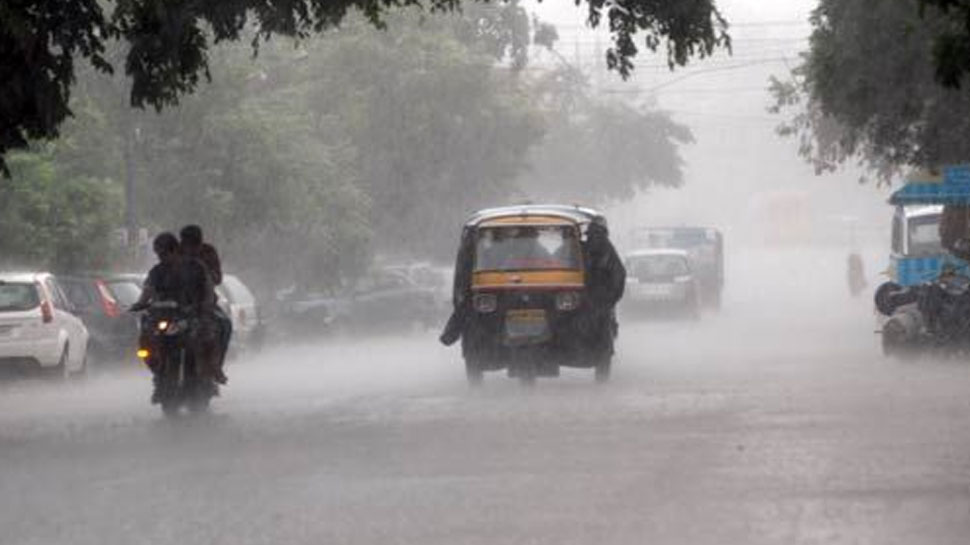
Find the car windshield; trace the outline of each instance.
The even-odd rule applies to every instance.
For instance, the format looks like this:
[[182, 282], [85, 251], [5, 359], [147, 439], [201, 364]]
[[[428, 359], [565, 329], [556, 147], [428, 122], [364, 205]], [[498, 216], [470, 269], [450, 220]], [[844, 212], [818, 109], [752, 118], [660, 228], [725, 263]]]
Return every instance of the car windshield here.
[[629, 274], [637, 278], [642, 281], [653, 280], [662, 280], [685, 275], [690, 273], [686, 260], [683, 257], [675, 255], [653, 255], [651, 256], [641, 256], [630, 259]]
[[935, 214], [917, 217], [913, 217], [908, 220], [908, 255], [912, 256], [931, 255], [942, 253], [942, 247], [940, 239], [939, 230], [940, 216]]
[[688, 249], [716, 244], [716, 234], [712, 230], [700, 228], [678, 228], [676, 229], [645, 229], [637, 234], [637, 242], [649, 247], [660, 248], [677, 248]]
[[476, 250], [476, 271], [493, 270], [504, 271], [511, 270], [576, 269], [580, 267], [579, 251], [575, 228], [568, 226], [503, 226], [480, 229]]
[[141, 294], [141, 288], [135, 281], [115, 281], [107, 284], [110, 291], [119, 304], [126, 307], [134, 304], [139, 298]]
[[33, 283], [6, 283], [0, 282], [0, 312], [26, 311], [37, 307], [40, 302], [36, 287]]

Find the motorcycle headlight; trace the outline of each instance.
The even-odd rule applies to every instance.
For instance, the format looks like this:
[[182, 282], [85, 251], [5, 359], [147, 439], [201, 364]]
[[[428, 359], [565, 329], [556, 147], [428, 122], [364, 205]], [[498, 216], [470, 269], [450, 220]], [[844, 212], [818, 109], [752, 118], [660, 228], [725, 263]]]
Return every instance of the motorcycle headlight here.
[[579, 305], [580, 297], [578, 292], [570, 291], [566, 292], [556, 293], [555, 302], [556, 309], [560, 311], [571, 311], [577, 309]]
[[160, 331], [164, 331], [168, 330], [170, 324], [168, 321], [164, 320], [160, 320], [157, 324], [157, 329]]
[[483, 313], [490, 313], [495, 311], [497, 307], [497, 298], [495, 294], [476, 294], [473, 299], [473, 305], [476, 311]]

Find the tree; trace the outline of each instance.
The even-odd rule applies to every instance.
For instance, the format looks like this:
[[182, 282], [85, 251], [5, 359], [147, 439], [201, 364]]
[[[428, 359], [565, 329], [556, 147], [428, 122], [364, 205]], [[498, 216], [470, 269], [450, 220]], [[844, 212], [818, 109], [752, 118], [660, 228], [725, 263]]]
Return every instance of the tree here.
[[940, 28], [934, 37], [933, 52], [936, 79], [946, 87], [959, 88], [965, 76], [970, 70], [970, 0], [921, 0], [921, 9], [924, 14], [928, 12], [937, 17], [941, 14], [948, 20], [947, 24]]
[[471, 21], [480, 21], [480, 13], [465, 17], [443, 17], [422, 21], [415, 13], [394, 14], [389, 32], [376, 31], [361, 24], [348, 26], [336, 39], [318, 41], [309, 56], [308, 76], [314, 83], [306, 107], [318, 119], [335, 121], [357, 151], [356, 162], [361, 182], [372, 203], [372, 219], [377, 250], [424, 255], [451, 255], [455, 227], [473, 209], [505, 200], [512, 191], [515, 175], [522, 167], [528, 150], [541, 136], [540, 120], [525, 94], [510, 85], [509, 75], [493, 66], [506, 48], [496, 46], [506, 34], [490, 24], [473, 40], [466, 34]]
[[[131, 80], [130, 101], [136, 107], [150, 106], [159, 109], [176, 104], [181, 96], [193, 92], [201, 80], [209, 77], [210, 45], [250, 37], [254, 51], [275, 35], [303, 38], [337, 27], [351, 11], [360, 11], [373, 26], [383, 27], [388, 14], [408, 5], [439, 11], [458, 10], [463, 0], [215, 0], [201, 2], [181, 0], [119, 0], [108, 14], [99, 0], [62, 0], [55, 2], [15, 2], [7, 0], [0, 4], [0, 169], [6, 170], [4, 158], [8, 150], [26, 147], [28, 140], [55, 138], [62, 123], [71, 114], [70, 95], [80, 61], [88, 61], [98, 70], [111, 74], [120, 63]], [[605, 17], [614, 36], [614, 45], [606, 52], [608, 65], [626, 76], [634, 68], [631, 59], [639, 52], [633, 37], [642, 32], [644, 46], [653, 52], [665, 43], [670, 66], [685, 64], [690, 56], [706, 56], [719, 46], [729, 46], [726, 23], [710, 0], [586, 0], [589, 25], [596, 27]], [[111, 61], [106, 54], [107, 44], [114, 38], [127, 45], [123, 63]]]
[[593, 96], [586, 77], [570, 65], [541, 76], [534, 86], [545, 111], [545, 133], [541, 142], [532, 149], [529, 158], [529, 167], [520, 177], [521, 190], [527, 198], [548, 201], [552, 200], [600, 205], [612, 201], [632, 198], [636, 190], [653, 185], [676, 187], [682, 183], [682, 162], [678, 150], [679, 145], [693, 141], [690, 129], [672, 121], [668, 114], [618, 101], [609, 101]]
[[323, 275], [327, 279], [360, 269], [370, 234], [367, 215], [368, 199], [358, 187], [352, 164], [355, 151], [341, 142], [339, 132], [315, 128], [306, 117], [301, 99], [294, 103], [289, 86], [266, 88], [263, 78], [271, 67], [285, 64], [273, 49], [257, 64], [242, 46], [228, 46], [212, 51], [219, 69], [213, 72], [211, 84], [161, 113], [139, 111], [126, 107], [121, 80], [90, 71], [83, 72], [74, 96], [74, 106], [80, 114], [66, 126], [57, 155], [58, 162], [79, 173], [121, 180], [132, 169], [139, 223], [154, 232], [176, 228], [187, 223], [201, 223], [232, 269], [247, 271], [247, 280], [256, 280], [258, 288], [307, 281], [305, 271], [321, 269], [320, 262], [338, 268]]
[[918, 0], [891, 2], [870, 2], [863, 0], [823, 0], [810, 19], [814, 27], [809, 50], [789, 80], [774, 79], [771, 87], [776, 99], [775, 112], [796, 110], [795, 115], [780, 128], [780, 133], [800, 138], [800, 152], [813, 163], [818, 171], [831, 170], [856, 157], [883, 179], [888, 179], [903, 165], [927, 166], [942, 163], [964, 161], [970, 156], [970, 97], [963, 91], [938, 85], [933, 61], [935, 37], [953, 24], [950, 18], [940, 13], [920, 13]]
[[0, 179], [0, 238], [0, 266], [20, 266], [49, 268], [60, 271], [103, 267], [108, 263], [111, 252], [111, 233], [117, 224], [120, 195], [117, 186], [110, 181], [83, 176], [74, 176], [58, 167], [55, 160], [55, 145], [46, 145], [35, 150], [13, 153], [9, 158], [11, 177]]

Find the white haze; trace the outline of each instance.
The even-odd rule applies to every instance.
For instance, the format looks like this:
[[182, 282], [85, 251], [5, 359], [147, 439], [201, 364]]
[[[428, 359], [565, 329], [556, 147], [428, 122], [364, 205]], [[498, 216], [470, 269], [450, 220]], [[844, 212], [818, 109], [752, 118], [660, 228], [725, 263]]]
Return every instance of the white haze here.
[[[438, 345], [436, 330], [372, 337], [324, 337], [304, 343], [271, 346], [229, 366], [230, 383], [208, 417], [168, 422], [149, 404], [150, 378], [138, 365], [98, 372], [85, 382], [62, 384], [36, 379], [4, 379], [0, 385], [0, 543], [9, 544], [444, 544], [776, 544], [780, 543], [963, 544], [968, 530], [967, 402], [970, 374], [955, 362], [891, 363], [880, 355], [870, 297], [885, 262], [890, 211], [885, 188], [857, 185], [855, 170], [818, 177], [797, 157], [795, 143], [776, 138], [767, 93], [748, 91], [785, 72], [784, 63], [690, 78], [655, 96], [656, 103], [693, 129], [697, 143], [684, 148], [685, 187], [651, 191], [607, 209], [621, 249], [630, 249], [626, 231], [642, 224], [705, 224], [724, 230], [727, 262], [724, 308], [695, 322], [632, 321], [622, 314], [614, 381], [597, 387], [589, 370], [568, 370], [528, 391], [500, 374], [488, 374], [482, 391], [468, 390], [459, 349]], [[755, 2], [719, 2], [730, 20], [803, 21], [811, 3]], [[845, 263], [849, 251], [864, 252], [870, 289], [857, 299], [848, 296]], [[625, 85], [612, 75], [600, 75], [603, 88], [658, 85], [680, 74], [645, 70]], [[555, 22], [575, 17], [545, 1], [541, 13]], [[808, 25], [785, 25], [772, 38], [805, 36]], [[746, 27], [735, 33], [740, 40], [767, 30]], [[750, 55], [739, 40], [735, 54]]]

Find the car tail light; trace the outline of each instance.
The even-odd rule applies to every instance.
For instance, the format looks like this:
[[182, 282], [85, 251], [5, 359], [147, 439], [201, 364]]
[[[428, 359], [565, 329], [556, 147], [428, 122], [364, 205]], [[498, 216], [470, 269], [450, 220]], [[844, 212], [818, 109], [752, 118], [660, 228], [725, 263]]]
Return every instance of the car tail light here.
[[45, 300], [41, 303], [42, 321], [44, 323], [51, 323], [53, 320], [53, 311], [52, 306], [49, 300]]
[[102, 280], [97, 280], [95, 283], [100, 296], [103, 310], [108, 317], [115, 318], [121, 315], [121, 312], [118, 304]]

